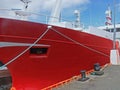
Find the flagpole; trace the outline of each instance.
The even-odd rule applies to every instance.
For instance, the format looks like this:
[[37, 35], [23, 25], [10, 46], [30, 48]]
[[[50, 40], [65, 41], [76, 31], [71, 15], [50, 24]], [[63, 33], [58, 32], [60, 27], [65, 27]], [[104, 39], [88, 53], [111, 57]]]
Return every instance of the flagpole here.
[[113, 40], [113, 49], [116, 49], [116, 23], [115, 25], [116, 21], [116, 0], [114, 0], [114, 27]]

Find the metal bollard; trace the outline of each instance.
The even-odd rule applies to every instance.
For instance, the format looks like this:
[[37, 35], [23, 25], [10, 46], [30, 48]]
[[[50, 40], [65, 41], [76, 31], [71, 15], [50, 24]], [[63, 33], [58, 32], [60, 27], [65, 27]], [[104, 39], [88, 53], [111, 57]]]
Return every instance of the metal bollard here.
[[90, 78], [86, 77], [86, 71], [85, 70], [81, 70], [81, 78], [77, 80], [80, 81], [85, 81], [89, 79]]
[[95, 75], [100, 76], [104, 74], [104, 72], [102, 71], [99, 63], [95, 63], [94, 66], [94, 72], [91, 73], [91, 75]]
[[97, 64], [94, 64], [94, 71], [100, 71], [101, 68], [99, 63], [95, 63]]
[[83, 79], [86, 78], [86, 71], [84, 70], [81, 71], [81, 76]]

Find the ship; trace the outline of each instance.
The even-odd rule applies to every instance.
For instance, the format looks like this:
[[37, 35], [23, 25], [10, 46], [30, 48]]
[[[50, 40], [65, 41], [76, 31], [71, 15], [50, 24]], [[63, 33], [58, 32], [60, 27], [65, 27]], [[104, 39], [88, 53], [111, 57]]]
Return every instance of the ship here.
[[[89, 71], [92, 70], [95, 63], [99, 63], [102, 66], [108, 63], [110, 63], [110, 52], [113, 48], [113, 40], [110, 38], [106, 37], [103, 35], [98, 35], [94, 33], [90, 32], [90, 28], [88, 31], [80, 27], [79, 12], [80, 11], [75, 11], [76, 18], [77, 18], [74, 24], [69, 22], [60, 22], [60, 12], [61, 0], [57, 0], [49, 21], [46, 25], [46, 23], [41, 23], [33, 22], [25, 20], [27, 16], [33, 14], [33, 13], [28, 12], [27, 14], [25, 11], [15, 10], [15, 14], [21, 16], [22, 18], [21, 20], [8, 18], [0, 17], [0, 62], [1, 68], [7, 67], [9, 71], [11, 76], [12, 82], [11, 90], [44, 90], [49, 89], [47, 90], [51, 89], [46, 87], [51, 87], [58, 83], [69, 79], [75, 76], [80, 75], [80, 71], [83, 70]], [[27, 9], [30, 1], [28, 0], [21, 0], [25, 5], [25, 9]], [[118, 44], [118, 42], [115, 42], [115, 45], [116, 49], [119, 49]], [[102, 32], [106, 31], [101, 29]], [[94, 32], [94, 27], [92, 29]], [[100, 31], [98, 30], [100, 29], [95, 29], [96, 30]]]

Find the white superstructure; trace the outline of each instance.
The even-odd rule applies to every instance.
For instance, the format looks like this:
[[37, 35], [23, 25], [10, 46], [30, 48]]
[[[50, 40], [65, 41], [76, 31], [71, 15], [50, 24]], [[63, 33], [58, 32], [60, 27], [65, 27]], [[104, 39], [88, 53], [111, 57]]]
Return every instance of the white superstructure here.
[[[114, 29], [114, 25], [110, 25], [108, 26], [102, 26], [98, 27], [98, 28], [106, 31], [112, 34], [113, 34]], [[116, 40], [119, 40], [120, 42], [120, 24], [116, 24]]]

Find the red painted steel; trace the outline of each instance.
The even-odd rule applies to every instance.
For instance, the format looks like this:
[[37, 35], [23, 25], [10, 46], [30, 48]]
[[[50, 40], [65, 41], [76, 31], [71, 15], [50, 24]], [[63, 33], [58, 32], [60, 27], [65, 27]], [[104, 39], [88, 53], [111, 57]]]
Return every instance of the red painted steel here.
[[[93, 68], [94, 63], [99, 63], [103, 65], [110, 62], [109, 58], [111, 47], [112, 49], [112, 41], [107, 39], [103, 38], [93, 35], [79, 31], [54, 26], [51, 28], [53, 28], [58, 31], [76, 41], [86, 46], [108, 55], [108, 56], [95, 52], [77, 44], [66, 38], [62, 36], [54, 31], [50, 29], [46, 35], [36, 44], [40, 44], [49, 45], [51, 46], [45, 48], [49, 48], [47, 54], [41, 55], [36, 55], [30, 54], [29, 50], [24, 54], [16, 60], [8, 65], [7, 67], [8, 67], [12, 76], [12, 86], [16, 88], [16, 90], [39, 90], [54, 84], [72, 77], [79, 74], [81, 69], [90, 70]], [[42, 33], [46, 30], [48, 25], [42, 24], [23, 21], [14, 20], [10, 19], [6, 19], [0, 18], [0, 42], [20, 43], [29, 44], [34, 42], [38, 37], [42, 35]], [[21, 46], [17, 45], [15, 46], [10, 46], [0, 47], [0, 59], [4, 64], [11, 60], [28, 47], [29, 46]], [[43, 47], [41, 46], [36, 46], [39, 47]]]

